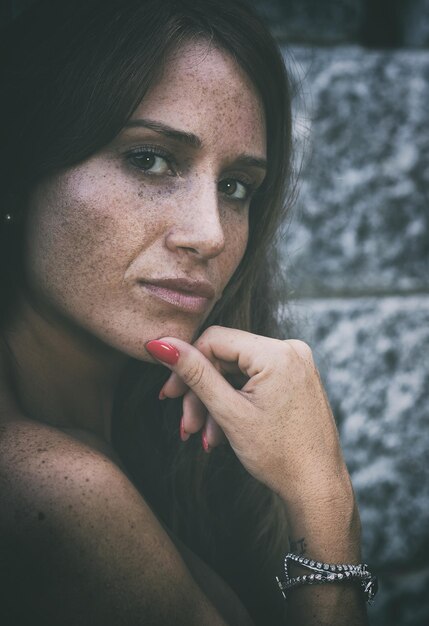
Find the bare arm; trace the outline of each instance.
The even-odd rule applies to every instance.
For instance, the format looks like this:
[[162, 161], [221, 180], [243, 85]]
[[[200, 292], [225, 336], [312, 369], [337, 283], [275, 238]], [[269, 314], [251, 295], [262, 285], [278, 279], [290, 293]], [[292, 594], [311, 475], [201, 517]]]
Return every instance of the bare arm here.
[[[361, 562], [360, 544], [360, 519], [347, 473], [344, 477], [344, 490], [342, 494], [338, 486], [330, 492], [324, 493], [320, 485], [318, 491], [304, 490], [293, 502], [289, 495], [283, 494], [288, 507], [288, 519], [292, 548], [297, 552], [317, 561], [332, 563], [350, 563], [355, 564]], [[362, 592], [356, 583], [336, 583], [332, 585], [312, 586], [304, 586], [289, 592], [287, 603], [287, 614], [292, 624], [302, 624], [314, 626], [339, 626], [346, 623], [350, 626], [363, 626], [368, 623], [365, 603]], [[291, 569], [294, 576], [310, 573], [297, 565]]]
[[[223, 431], [243, 465], [252, 475], [280, 495], [287, 507], [288, 519], [292, 540], [305, 539], [309, 556], [320, 561], [356, 564], [360, 562], [360, 521], [349, 475], [342, 455], [336, 426], [309, 347], [301, 341], [280, 341], [229, 328], [211, 327], [205, 331], [193, 346], [174, 338], [162, 338], [177, 350], [177, 361], [168, 364], [173, 373], [163, 388], [165, 396], [174, 397], [184, 394], [184, 429], [191, 434], [204, 426], [207, 442], [212, 446], [218, 444]], [[291, 591], [288, 602], [289, 618], [294, 626], [364, 626], [367, 622], [364, 598], [357, 584], [348, 582], [302, 588]], [[223, 378], [229, 374], [245, 376], [241, 390], [235, 389]], [[205, 408], [201, 407], [192, 395], [196, 396]]]
[[48, 625], [113, 626], [147, 624], [154, 625], [170, 624], [224, 626], [225, 622], [194, 580], [176, 548], [138, 492], [118, 468], [109, 459], [51, 429], [24, 421], [8, 424], [3, 430], [0, 447], [0, 474], [1, 478], [0, 509], [1, 513], [2, 593], [6, 599], [0, 606], [1, 623], [16, 624], [29, 621]]

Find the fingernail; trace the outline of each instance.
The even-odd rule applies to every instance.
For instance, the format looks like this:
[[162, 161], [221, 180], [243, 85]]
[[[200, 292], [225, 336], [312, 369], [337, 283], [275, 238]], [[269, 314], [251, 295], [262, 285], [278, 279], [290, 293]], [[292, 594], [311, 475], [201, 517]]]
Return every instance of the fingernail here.
[[166, 363], [170, 365], [175, 365], [178, 360], [180, 355], [177, 349], [169, 343], [158, 340], [150, 340], [145, 346], [147, 351], [154, 357], [162, 362]]
[[158, 395], [159, 400], [163, 400], [167, 397], [163, 391], [163, 389], [161, 389], [159, 393], [159, 397]]
[[187, 441], [189, 439], [190, 435], [185, 431], [184, 426], [184, 417], [182, 416], [180, 423], [180, 437], [183, 442]]
[[208, 442], [206, 433], [203, 429], [201, 438], [202, 440], [202, 446], [205, 452], [208, 453], [212, 450], [211, 449]]

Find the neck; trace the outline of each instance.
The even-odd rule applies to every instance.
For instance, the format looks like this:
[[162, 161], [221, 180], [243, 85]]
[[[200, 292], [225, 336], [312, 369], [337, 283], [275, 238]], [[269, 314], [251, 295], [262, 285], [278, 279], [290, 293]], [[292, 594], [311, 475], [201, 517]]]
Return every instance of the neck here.
[[5, 346], [4, 356], [11, 374], [12, 391], [21, 413], [28, 417], [62, 429], [84, 430], [109, 443], [111, 439], [111, 421], [114, 391], [127, 357], [82, 333], [59, 323], [54, 323], [23, 301], [13, 323], [4, 332]]

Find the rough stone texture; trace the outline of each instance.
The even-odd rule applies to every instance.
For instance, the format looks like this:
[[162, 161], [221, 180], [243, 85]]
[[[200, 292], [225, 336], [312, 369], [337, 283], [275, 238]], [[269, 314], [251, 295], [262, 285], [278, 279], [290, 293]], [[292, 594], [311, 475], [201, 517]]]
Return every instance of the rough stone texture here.
[[339, 427], [343, 448], [359, 502], [363, 527], [364, 556], [379, 572], [382, 589], [377, 603], [371, 610], [373, 626], [427, 626], [429, 622], [429, 476], [429, 294], [425, 296], [342, 299], [306, 299], [296, 302], [294, 308], [304, 338], [312, 345]]
[[[298, 127], [298, 143], [305, 144], [306, 160], [301, 178], [300, 193], [293, 220], [283, 245], [285, 262], [292, 262], [292, 280], [298, 295], [329, 292], [379, 293], [393, 290], [420, 291], [429, 285], [429, 106], [429, 52], [414, 51], [388, 52], [368, 52], [356, 47], [330, 49], [293, 48], [293, 60], [284, 52], [292, 71], [306, 80], [297, 109]], [[306, 134], [310, 130], [311, 146]]]
[[406, 46], [415, 47], [429, 47], [429, 0], [401, 0], [399, 16], [402, 29], [402, 44]]
[[260, 13], [264, 17], [274, 34], [279, 38], [288, 42], [296, 42], [315, 43], [325, 45], [358, 42], [363, 21], [365, 0], [254, 0], [254, 4]]
[[294, 47], [291, 56], [284, 52], [298, 87], [303, 81], [295, 105], [297, 168], [303, 159], [299, 201], [283, 241], [284, 267], [295, 293], [300, 335], [311, 343], [328, 389], [361, 510], [365, 558], [379, 570], [382, 591], [370, 613], [372, 626], [427, 626], [429, 622], [429, 396], [429, 129], [429, 51], [366, 51], [357, 47], [316, 49]]

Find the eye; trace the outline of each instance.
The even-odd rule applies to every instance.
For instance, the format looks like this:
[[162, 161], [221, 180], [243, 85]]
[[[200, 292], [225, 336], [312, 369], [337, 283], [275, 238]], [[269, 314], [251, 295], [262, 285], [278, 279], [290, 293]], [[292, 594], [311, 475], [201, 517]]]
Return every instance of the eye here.
[[128, 155], [129, 159], [134, 166], [143, 171], [153, 174], [166, 174], [171, 172], [171, 168], [168, 160], [168, 156], [159, 153], [149, 149], [136, 151]]
[[236, 179], [230, 178], [222, 180], [218, 184], [218, 189], [223, 193], [231, 198], [235, 200], [239, 200], [243, 201], [248, 199], [250, 195], [252, 189], [251, 185], [247, 183], [241, 182]]

